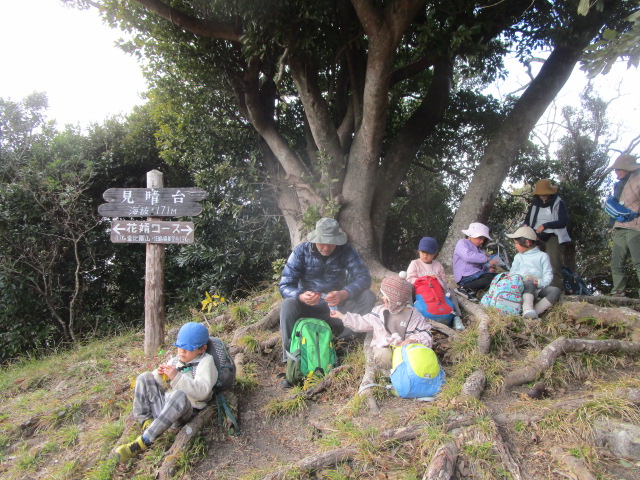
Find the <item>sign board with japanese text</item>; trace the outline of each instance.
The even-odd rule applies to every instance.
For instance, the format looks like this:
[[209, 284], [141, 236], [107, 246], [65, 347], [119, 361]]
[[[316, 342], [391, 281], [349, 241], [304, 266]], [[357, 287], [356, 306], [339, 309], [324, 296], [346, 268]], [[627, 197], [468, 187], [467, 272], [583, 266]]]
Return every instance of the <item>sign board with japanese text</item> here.
[[196, 216], [202, 212], [202, 207], [198, 202], [206, 198], [207, 194], [205, 190], [198, 188], [111, 188], [104, 192], [103, 197], [108, 203], [99, 206], [98, 211], [102, 216], [109, 217], [163, 217]]
[[113, 221], [111, 224], [111, 241], [115, 243], [143, 243], [166, 244], [190, 244], [194, 242], [194, 222], [145, 221]]

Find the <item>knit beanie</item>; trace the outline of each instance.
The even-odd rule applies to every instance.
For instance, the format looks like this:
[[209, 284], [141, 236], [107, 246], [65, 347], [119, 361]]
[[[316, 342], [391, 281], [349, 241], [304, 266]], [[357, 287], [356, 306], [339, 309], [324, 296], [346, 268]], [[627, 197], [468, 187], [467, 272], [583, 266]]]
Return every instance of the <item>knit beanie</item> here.
[[399, 313], [407, 304], [411, 304], [413, 292], [413, 286], [407, 281], [399, 276], [389, 276], [382, 280], [380, 288], [381, 293], [389, 300], [389, 310], [393, 313]]

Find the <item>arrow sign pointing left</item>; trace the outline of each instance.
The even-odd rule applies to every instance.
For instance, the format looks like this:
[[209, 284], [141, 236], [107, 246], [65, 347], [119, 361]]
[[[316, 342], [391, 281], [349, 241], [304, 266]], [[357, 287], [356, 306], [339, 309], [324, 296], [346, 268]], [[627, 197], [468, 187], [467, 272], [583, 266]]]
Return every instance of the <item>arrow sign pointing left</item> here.
[[145, 221], [133, 221], [122, 220], [111, 222], [111, 241], [115, 243], [145, 243], [168, 244], [189, 244], [194, 242], [194, 222]]

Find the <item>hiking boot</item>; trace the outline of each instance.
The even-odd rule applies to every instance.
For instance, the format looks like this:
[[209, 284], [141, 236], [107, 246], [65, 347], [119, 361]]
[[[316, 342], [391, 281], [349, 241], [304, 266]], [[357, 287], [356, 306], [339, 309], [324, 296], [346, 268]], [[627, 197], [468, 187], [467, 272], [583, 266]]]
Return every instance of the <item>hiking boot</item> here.
[[119, 446], [115, 449], [115, 456], [119, 463], [125, 463], [127, 462], [138, 454], [144, 451], [148, 448], [143, 439], [142, 436], [138, 436], [133, 442], [127, 444], [123, 444]]
[[618, 297], [618, 298], [622, 297], [626, 297], [626, 295], [624, 291], [621, 291], [613, 290], [610, 294], [609, 296], [614, 297]]

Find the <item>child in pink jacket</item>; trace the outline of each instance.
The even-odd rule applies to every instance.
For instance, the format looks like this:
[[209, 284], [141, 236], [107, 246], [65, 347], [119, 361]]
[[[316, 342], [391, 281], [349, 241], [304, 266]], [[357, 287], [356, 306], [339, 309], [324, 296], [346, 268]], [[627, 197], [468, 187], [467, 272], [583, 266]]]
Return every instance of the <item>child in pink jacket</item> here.
[[370, 314], [362, 315], [349, 312], [344, 314], [337, 310], [331, 310], [330, 316], [341, 319], [345, 326], [357, 332], [372, 332], [373, 336], [371, 344], [374, 352], [374, 361], [382, 368], [391, 369], [392, 351], [391, 346], [398, 346], [413, 343], [419, 343], [431, 348], [433, 341], [430, 333], [431, 327], [424, 318], [412, 305], [413, 286], [400, 276], [389, 276], [383, 280], [380, 289], [385, 304], [374, 307]]

